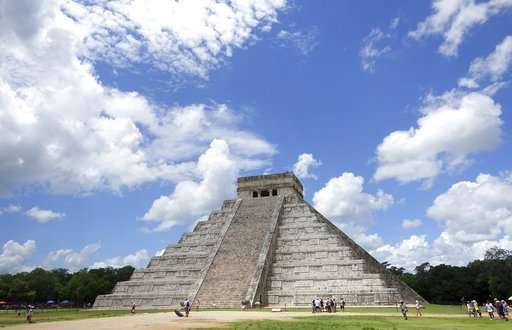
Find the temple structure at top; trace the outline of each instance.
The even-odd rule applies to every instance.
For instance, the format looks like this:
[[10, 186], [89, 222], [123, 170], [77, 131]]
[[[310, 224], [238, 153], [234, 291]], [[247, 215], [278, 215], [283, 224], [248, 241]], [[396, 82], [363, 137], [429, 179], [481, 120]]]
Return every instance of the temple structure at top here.
[[111, 294], [98, 296], [93, 307], [106, 309], [127, 308], [134, 303], [142, 308], [165, 308], [178, 306], [180, 302], [188, 298], [197, 306], [235, 307], [244, 306], [309, 306], [315, 297], [334, 297], [351, 305], [393, 305], [402, 300], [412, 304], [416, 299], [425, 304], [425, 300], [382, 265], [336, 226], [318, 212], [303, 199], [303, 186], [297, 177], [290, 172], [275, 174], [244, 177], [238, 178], [237, 200], [225, 200], [220, 209], [211, 213], [206, 221], [199, 222], [191, 233], [185, 233], [177, 244], [169, 245], [161, 256], [153, 257], [145, 269], [135, 271], [128, 281], [118, 283]]

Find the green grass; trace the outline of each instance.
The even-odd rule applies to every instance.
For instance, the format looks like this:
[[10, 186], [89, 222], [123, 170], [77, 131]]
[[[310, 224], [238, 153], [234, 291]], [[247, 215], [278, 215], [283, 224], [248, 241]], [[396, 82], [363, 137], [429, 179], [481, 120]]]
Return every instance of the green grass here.
[[[455, 305], [440, 305], [430, 304], [422, 308], [422, 313], [441, 314], [462, 314], [466, 312], [466, 309], [462, 309], [461, 306]], [[397, 307], [346, 307], [346, 312], [369, 313], [383, 313], [387, 312], [392, 313], [397, 313]], [[416, 313], [414, 306], [409, 306], [409, 311], [411, 315]]]
[[[458, 319], [439, 318], [417, 319], [413, 317], [407, 322], [396, 316], [397, 311], [395, 307], [347, 307], [346, 312], [362, 313], [360, 316], [337, 317], [344, 313], [338, 312], [337, 316], [327, 316], [307, 318], [302, 318], [294, 322], [274, 321], [248, 322], [236, 323], [233, 329], [302, 329], [332, 329], [333, 323], [338, 327], [349, 329], [432, 329], [438, 330], [453, 329], [474, 329], [484, 329], [488, 328], [499, 329], [503, 322], [484, 319], [473, 320], [464, 318]], [[129, 315], [129, 310], [108, 310], [110, 311], [75, 309], [45, 310], [35, 309], [33, 316], [35, 322], [42, 322], [83, 319]], [[19, 317], [14, 311], [0, 311], [0, 327], [18, 324], [26, 322], [24, 310]], [[423, 312], [425, 314], [463, 314], [460, 306], [427, 305]], [[366, 317], [363, 313], [389, 313], [395, 315], [388, 317]], [[173, 310], [137, 310], [137, 313], [169, 312]], [[310, 308], [286, 308], [287, 312], [297, 311], [310, 312]], [[226, 308], [212, 309], [208, 308], [199, 310], [240, 311], [240, 308], [224, 309]], [[248, 309], [247, 312], [256, 311], [263, 311], [270, 312], [269, 307], [259, 309]], [[414, 308], [410, 308], [410, 316], [415, 314]], [[507, 330], [512, 328], [512, 322], [509, 321]]]
[[[33, 313], [33, 319], [35, 323], [44, 322], [70, 320], [118, 316], [130, 315], [130, 310], [96, 310], [74, 309], [43, 310], [36, 309]], [[19, 317], [15, 311], [0, 311], [0, 327], [24, 323], [26, 322], [26, 316], [25, 311], [21, 311], [21, 315]], [[137, 310], [137, 313], [143, 313], [166, 312], [170, 310]]]
[[325, 317], [318, 317], [298, 318], [292, 321], [275, 321], [271, 320], [257, 321], [247, 321], [234, 323], [219, 329], [248, 330], [304, 330], [308, 329], [327, 330], [339, 329], [350, 330], [407, 330], [411, 329], [416, 330], [483, 330], [488, 329], [497, 330], [506, 329], [511, 330], [512, 323], [499, 320], [492, 321], [486, 318], [479, 319], [459, 318], [411, 318], [407, 321], [397, 317], [376, 317], [354, 316], [343, 317], [333, 316], [327, 316]]
[[[466, 309], [461, 309], [461, 306], [453, 305], [441, 305], [429, 304], [422, 309], [422, 313], [441, 314], [462, 314], [466, 312]], [[398, 311], [397, 307], [346, 307], [345, 312], [364, 313], [395, 313]], [[293, 307], [291, 308], [287, 308], [281, 307], [282, 312], [310, 312], [312, 308], [297, 308]], [[240, 308], [200, 308], [201, 311], [211, 311], [215, 310], [230, 311], [240, 311]], [[247, 311], [258, 311], [271, 312], [271, 308], [255, 308], [244, 310]], [[414, 306], [409, 306], [410, 313], [415, 313]], [[339, 312], [339, 308], [336, 310]]]

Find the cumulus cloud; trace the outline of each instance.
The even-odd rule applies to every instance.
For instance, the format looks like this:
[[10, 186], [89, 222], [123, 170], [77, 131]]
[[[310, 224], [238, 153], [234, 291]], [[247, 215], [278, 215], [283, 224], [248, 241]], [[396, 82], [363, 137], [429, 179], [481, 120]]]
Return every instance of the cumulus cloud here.
[[424, 20], [418, 24], [416, 30], [409, 32], [409, 36], [415, 39], [419, 39], [425, 36], [442, 34], [444, 40], [439, 48], [439, 52], [446, 56], [456, 56], [460, 45], [468, 33], [474, 27], [486, 23], [491, 17], [499, 14], [512, 6], [512, 0], [491, 0], [485, 1], [465, 0], [433, 0], [432, 5], [433, 13]]
[[402, 228], [406, 229], [410, 229], [418, 227], [422, 225], [422, 221], [419, 219], [404, 219], [402, 222]]
[[386, 261], [393, 265], [403, 267], [409, 271], [413, 271], [414, 268], [425, 262], [430, 262], [432, 257], [430, 244], [427, 240], [425, 235], [413, 235], [408, 238], [394, 245], [388, 244], [381, 246], [372, 251], [372, 255], [382, 262]]
[[38, 206], [35, 206], [25, 212], [26, 215], [34, 219], [38, 222], [41, 223], [46, 223], [53, 220], [59, 219], [64, 217], [65, 215], [66, 214], [62, 213], [55, 212], [51, 210], [40, 209]]
[[290, 45], [298, 49], [304, 56], [308, 56], [318, 45], [318, 28], [314, 27], [306, 31], [306, 30], [297, 31], [283, 30], [279, 31], [277, 35], [278, 40], [280, 40], [282, 46], [288, 46]]
[[297, 162], [293, 165], [293, 172], [300, 178], [311, 178], [316, 180], [317, 176], [310, 172], [311, 168], [315, 168], [321, 165], [321, 161], [315, 159], [311, 153], [303, 153], [298, 156]]
[[99, 262], [95, 262], [90, 268], [101, 268], [112, 267], [117, 268], [125, 266], [130, 265], [136, 268], [141, 268], [145, 267], [150, 258], [148, 251], [143, 249], [123, 257], [119, 256], [107, 259]]
[[382, 245], [371, 252], [371, 254], [381, 261], [388, 261], [390, 264], [402, 267], [409, 271], [414, 271], [415, 268], [425, 262], [429, 262], [432, 265], [446, 264], [453, 265], [462, 266], [476, 259], [482, 259], [488, 249], [496, 246], [505, 249], [512, 249], [512, 236], [506, 235], [499, 239], [495, 240], [484, 240], [473, 242], [469, 244], [453, 240], [451, 236], [446, 232], [442, 232], [435, 240], [429, 241], [425, 235], [412, 235], [408, 238], [395, 244], [388, 244]]
[[387, 53], [391, 52], [391, 46], [383, 44], [385, 40], [390, 38], [390, 35], [385, 33], [379, 28], [374, 28], [363, 40], [363, 46], [360, 50], [359, 54], [361, 58], [361, 65], [364, 71], [370, 72], [374, 72], [377, 59]]
[[36, 242], [33, 240], [27, 240], [25, 243], [21, 244], [13, 240], [9, 240], [3, 245], [0, 256], [0, 273], [14, 273], [31, 270], [33, 267], [28, 266], [25, 264], [34, 251], [36, 247]]
[[196, 181], [191, 180], [187, 180], [179, 182], [172, 193], [168, 196], [162, 196], [153, 202], [152, 206], [145, 214], [142, 220], [147, 222], [156, 224], [154, 230], [159, 231], [166, 230], [177, 224], [183, 224], [190, 223], [206, 214], [213, 209], [217, 208], [221, 205], [222, 201], [233, 197], [235, 190], [235, 183], [239, 173], [239, 169], [227, 143], [223, 140], [214, 140], [207, 151], [198, 158], [197, 169], [200, 179]]
[[402, 183], [418, 180], [422, 180], [425, 187], [429, 187], [437, 176], [442, 172], [456, 169], [470, 163], [470, 155], [495, 148], [501, 142], [501, 106], [495, 102], [491, 97], [480, 92], [465, 94], [453, 90], [439, 97], [429, 97], [421, 110], [422, 116], [417, 122], [417, 128], [412, 127], [408, 130], [393, 132], [384, 138], [383, 142], [377, 147], [377, 158], [378, 166], [374, 176], [375, 180], [395, 179]]
[[494, 51], [485, 58], [478, 58], [472, 61], [467, 76], [460, 79], [459, 82], [460, 87], [475, 88], [479, 87], [479, 81], [486, 79], [492, 82], [499, 81], [509, 69], [512, 62], [512, 35], [509, 35], [499, 44], [496, 47]]
[[473, 181], [463, 181], [455, 183], [445, 192], [436, 197], [432, 205], [427, 211], [428, 216], [439, 222], [441, 233], [429, 241], [425, 235], [413, 235], [409, 238], [395, 244], [385, 244], [370, 252], [381, 261], [387, 261], [394, 265], [402, 266], [411, 271], [417, 266], [424, 262], [429, 262], [434, 265], [441, 264], [464, 265], [473, 260], [483, 258], [487, 250], [495, 246], [506, 249], [512, 249], [512, 175], [508, 173], [501, 176], [494, 176], [487, 174], [481, 174]]
[[[182, 66], [167, 53], [158, 51], [147, 39], [146, 29], [158, 29], [163, 18], [177, 13], [171, 10], [152, 10], [150, 6], [160, 3], [143, 1], [86, 3], [42, 1], [35, 5], [30, 1], [3, 1], [0, 6], [9, 18], [1, 21], [0, 43], [10, 46], [0, 48], [0, 129], [2, 136], [0, 143], [0, 194], [8, 194], [27, 185], [34, 185], [59, 193], [88, 193], [95, 190], [118, 191], [125, 187], [134, 187], [152, 181], [163, 179], [174, 182], [194, 177], [195, 158], [206, 150], [212, 139], [221, 138], [229, 142], [242, 168], [254, 168], [266, 163], [264, 158], [275, 153], [274, 147], [251, 132], [241, 129], [239, 117], [223, 105], [206, 106], [201, 104], [182, 107], [165, 108], [154, 104], [136, 92], [126, 92], [103, 85], [98, 79], [93, 66], [95, 59], [104, 52], [115, 55], [122, 43], [117, 37], [124, 31], [127, 41], [135, 30], [143, 45], [140, 49], [164, 55], [165, 60]], [[248, 14], [246, 24], [254, 27], [268, 18], [274, 7], [272, 2], [242, 4], [237, 2], [229, 5]], [[191, 51], [186, 46], [208, 47], [201, 37], [193, 38], [197, 43], [174, 43], [172, 38], [155, 42], [169, 42], [187, 54]], [[226, 32], [226, 40], [242, 47], [242, 37], [219, 27], [218, 31]], [[205, 4], [192, 1], [178, 1], [178, 6], [197, 6], [203, 8]], [[155, 36], [164, 37], [173, 30], [177, 39], [181, 35], [170, 27], [161, 35], [156, 32]], [[132, 24], [134, 30], [119, 30], [118, 24]], [[246, 26], [243, 35], [249, 39], [252, 29]], [[140, 22], [133, 24], [134, 15], [141, 15]], [[162, 15], [152, 24], [151, 15]], [[191, 11], [181, 16], [181, 20], [195, 13]], [[101, 54], [92, 54], [88, 47]], [[111, 27], [112, 38], [106, 33]], [[190, 25], [191, 33], [197, 26]], [[102, 25], [112, 23], [110, 28]], [[201, 66], [194, 62], [193, 67]]]
[[443, 226], [444, 232], [454, 240], [461, 242], [471, 242], [496, 239], [506, 234], [512, 236], [512, 176], [502, 177], [485, 174], [479, 174], [475, 181], [462, 181], [452, 185], [448, 191], [436, 197], [432, 206], [428, 209], [427, 214], [440, 222]]
[[382, 242], [379, 236], [374, 234], [370, 235], [366, 234], [366, 230], [373, 222], [373, 213], [378, 210], [384, 210], [394, 203], [394, 199], [392, 195], [387, 194], [380, 190], [375, 194], [371, 194], [363, 191], [364, 187], [364, 178], [345, 171], [341, 176], [332, 178], [327, 183], [327, 184], [314, 194], [313, 199], [314, 207], [321, 213], [331, 220], [343, 230], [367, 247], [374, 247]]
[[62, 268], [67, 269], [71, 271], [75, 271], [89, 266], [90, 258], [95, 253], [101, 248], [101, 244], [98, 242], [84, 246], [80, 251], [75, 251], [71, 249], [60, 249], [49, 253], [43, 262], [43, 267], [47, 269]]

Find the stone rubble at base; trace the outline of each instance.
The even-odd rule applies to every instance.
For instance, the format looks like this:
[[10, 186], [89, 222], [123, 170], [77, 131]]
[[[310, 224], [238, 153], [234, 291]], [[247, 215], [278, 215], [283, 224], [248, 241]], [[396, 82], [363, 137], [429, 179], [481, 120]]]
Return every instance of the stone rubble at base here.
[[169, 245], [161, 256], [153, 257], [145, 269], [135, 271], [129, 280], [117, 283], [111, 294], [98, 296], [94, 304], [96, 309], [127, 309], [134, 303], [140, 308], [173, 308], [189, 297], [195, 306], [208, 307], [309, 306], [315, 297], [335, 297], [339, 302], [342, 297], [348, 305], [394, 305], [403, 300], [410, 304], [418, 300], [423, 304], [428, 303], [413, 290], [388, 271], [374, 258], [304, 200], [302, 184], [292, 172], [238, 178], [238, 200], [225, 200], [221, 209], [211, 213], [207, 221], [199, 222], [191, 233], [185, 233], [177, 244]]

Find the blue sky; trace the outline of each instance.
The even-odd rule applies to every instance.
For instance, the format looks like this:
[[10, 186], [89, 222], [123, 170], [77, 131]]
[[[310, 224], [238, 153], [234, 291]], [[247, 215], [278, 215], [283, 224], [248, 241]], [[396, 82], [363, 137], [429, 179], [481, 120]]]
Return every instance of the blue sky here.
[[138, 1], [120, 2], [41, 1], [38, 8], [27, 1], [0, 1], [0, 40], [4, 46], [0, 51], [0, 128], [5, 134], [0, 143], [0, 272], [17, 272], [38, 266], [76, 268], [131, 264], [142, 268], [153, 254], [175, 242], [199, 220], [233, 196], [236, 176], [294, 170], [304, 183], [307, 200], [379, 259], [411, 270], [423, 262], [461, 264], [480, 257], [492, 245], [512, 249], [512, 179], [510, 157], [512, 34], [512, 1], [328, 2], [269, 0], [242, 1]]

